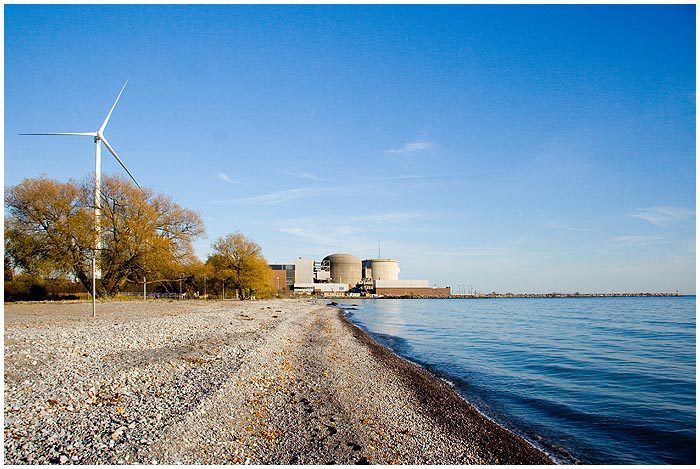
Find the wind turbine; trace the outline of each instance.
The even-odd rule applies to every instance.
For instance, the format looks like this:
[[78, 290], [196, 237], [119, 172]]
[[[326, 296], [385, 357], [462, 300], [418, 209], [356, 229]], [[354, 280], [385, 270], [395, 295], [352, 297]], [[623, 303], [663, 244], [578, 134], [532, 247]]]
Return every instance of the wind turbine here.
[[100, 228], [100, 223], [101, 201], [100, 197], [101, 189], [101, 145], [103, 142], [107, 149], [113, 156], [139, 188], [141, 187], [136, 180], [104, 136], [104, 131], [113, 112], [129, 80], [127, 79], [103, 122], [98, 130], [94, 132], [73, 132], [51, 133], [24, 133], [19, 135], [62, 136], [76, 136], [93, 137], [95, 145], [95, 169], [94, 210], [95, 236], [92, 263], [92, 282], [93, 316], [95, 316], [96, 302], [96, 277], [102, 275], [98, 271], [96, 258], [97, 252], [101, 249]]

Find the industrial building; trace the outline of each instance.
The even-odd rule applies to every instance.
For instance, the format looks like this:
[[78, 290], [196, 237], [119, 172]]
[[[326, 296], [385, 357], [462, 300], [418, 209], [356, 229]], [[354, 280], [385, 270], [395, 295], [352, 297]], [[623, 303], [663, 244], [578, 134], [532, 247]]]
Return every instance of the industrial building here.
[[449, 287], [443, 288], [430, 287], [429, 280], [399, 280], [400, 270], [396, 259], [383, 258], [361, 259], [349, 253], [336, 253], [324, 257], [320, 262], [309, 259], [298, 258], [291, 264], [274, 264], [270, 266], [273, 273], [273, 284], [278, 290], [304, 294], [318, 294], [326, 296], [345, 296], [408, 297], [449, 297], [451, 292]]
[[289, 290], [293, 290], [294, 282], [294, 273], [295, 269], [293, 264], [273, 264], [269, 266], [272, 271], [272, 284], [276, 289], [278, 291]]
[[381, 296], [402, 297], [402, 296], [421, 297], [448, 297], [452, 294], [449, 287], [442, 288], [430, 287], [428, 280], [373, 280], [374, 294]]
[[329, 265], [330, 279], [331, 283], [344, 283], [353, 287], [362, 281], [362, 261], [358, 258], [350, 254], [341, 253], [329, 255], [321, 261], [322, 266]]

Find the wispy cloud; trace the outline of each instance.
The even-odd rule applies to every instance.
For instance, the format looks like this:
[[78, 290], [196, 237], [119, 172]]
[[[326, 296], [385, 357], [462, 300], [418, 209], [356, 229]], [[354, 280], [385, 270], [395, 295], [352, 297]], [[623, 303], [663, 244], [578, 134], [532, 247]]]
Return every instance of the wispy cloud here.
[[688, 249], [668, 234], [649, 235], [647, 234], [630, 234], [610, 237], [594, 251], [604, 255], [619, 255], [624, 252], [627, 257], [631, 251], [636, 254], [646, 253], [644, 255], [650, 251], [657, 252], [661, 249], [665, 252], [664, 257], [670, 256], [672, 252], [676, 252], [680, 249], [685, 253]]
[[561, 230], [577, 232], [588, 232], [592, 230], [585, 228], [581, 228], [575, 227], [561, 223], [557, 222], [550, 222], [545, 224], [546, 227], [554, 229]]
[[310, 242], [323, 246], [337, 246], [337, 239], [322, 232], [317, 230], [298, 227], [279, 227], [278, 230], [283, 233], [290, 234], [304, 239]]
[[401, 223], [421, 218], [425, 215], [421, 213], [413, 212], [387, 212], [385, 213], [381, 213], [362, 215], [349, 217], [348, 220], [356, 223], [377, 224], [392, 224]]
[[638, 247], [651, 245], [666, 241], [669, 239], [665, 236], [657, 235], [628, 235], [624, 236], [618, 236], [611, 239], [613, 243], [625, 245], [630, 245]]
[[513, 246], [519, 246], [527, 242], [527, 238], [525, 237], [521, 237], [516, 239], [510, 243]]
[[318, 196], [328, 191], [326, 188], [319, 188], [307, 187], [305, 188], [298, 188], [273, 192], [256, 196], [249, 197], [244, 200], [249, 202], [265, 205], [273, 205], [297, 199]]
[[472, 248], [466, 248], [449, 251], [434, 252], [434, 255], [459, 258], [460, 257], [502, 257], [511, 254], [510, 250], [505, 248], [491, 247], [476, 247]]
[[366, 231], [361, 227], [347, 224], [340, 224], [342, 225], [328, 226], [311, 225], [303, 226], [282, 226], [277, 228], [277, 231], [295, 236], [301, 238], [310, 244], [315, 244], [316, 248], [335, 249], [339, 249], [341, 245], [348, 248], [362, 244], [356, 239]]
[[424, 175], [401, 175], [391, 176], [369, 177], [362, 178], [366, 181], [409, 181], [431, 179], [444, 178], [444, 176], [426, 174]]
[[290, 200], [320, 196], [329, 193], [332, 188], [322, 187], [304, 187], [285, 190], [277, 191], [259, 195], [241, 198], [209, 201], [209, 203], [215, 204], [238, 203], [246, 203], [271, 206], [286, 202]]
[[275, 223], [277, 231], [299, 237], [323, 247], [333, 247], [337, 249], [341, 243], [345, 246], [366, 244], [365, 236], [389, 225], [395, 227], [402, 224], [409, 224], [425, 215], [415, 212], [385, 212], [362, 215], [346, 216], [339, 220], [337, 217], [303, 217], [281, 220]]
[[282, 226], [286, 228], [293, 227], [304, 227], [310, 231], [329, 231], [342, 227], [343, 232], [354, 231], [363, 231], [387, 225], [397, 225], [410, 222], [426, 216], [422, 213], [416, 212], [406, 212], [398, 211], [396, 212], [387, 212], [359, 215], [351, 215], [342, 217], [342, 224], [338, 224], [338, 217], [329, 216], [311, 217], [303, 217], [281, 220], [276, 223], [278, 227]]
[[627, 216], [643, 220], [657, 226], [667, 226], [674, 223], [688, 218], [694, 215], [695, 211], [680, 207], [662, 206], [658, 207], [641, 208], [627, 214]]
[[297, 172], [285, 171], [281, 171], [280, 174], [284, 174], [285, 175], [303, 179], [311, 180], [316, 181], [323, 181], [325, 180], [315, 175], [308, 172]]
[[219, 179], [231, 184], [240, 184], [240, 183], [231, 179], [227, 174], [223, 172], [219, 172], [218, 175], [218, 177]]
[[406, 143], [403, 147], [395, 149], [391, 149], [385, 150], [385, 153], [402, 154], [430, 150], [436, 147], [433, 142], [419, 141], [416, 142], [412, 142]]

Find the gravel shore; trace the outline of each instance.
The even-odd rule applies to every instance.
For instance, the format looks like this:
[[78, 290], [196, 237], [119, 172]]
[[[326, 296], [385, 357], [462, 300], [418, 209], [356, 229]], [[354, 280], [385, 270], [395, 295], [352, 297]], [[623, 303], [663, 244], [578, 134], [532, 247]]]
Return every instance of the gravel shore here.
[[90, 304], [6, 304], [4, 347], [4, 447], [6, 464], [49, 463], [100, 464], [104, 463], [203, 464], [251, 463], [258, 464], [391, 464], [549, 464], [552, 460], [519, 438], [488, 420], [455, 394], [451, 388], [422, 369], [380, 347], [333, 308], [308, 300], [278, 300], [261, 302], [138, 301], [99, 303], [97, 319], [90, 318]]

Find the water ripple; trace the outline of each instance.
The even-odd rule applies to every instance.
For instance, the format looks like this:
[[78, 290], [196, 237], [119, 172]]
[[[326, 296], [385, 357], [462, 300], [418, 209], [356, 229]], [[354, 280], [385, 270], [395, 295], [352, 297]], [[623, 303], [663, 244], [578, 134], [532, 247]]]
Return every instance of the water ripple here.
[[569, 462], [647, 464], [695, 464], [695, 297], [675, 298], [613, 298], [461, 300], [362, 300], [350, 318], [396, 352], [427, 367], [455, 384], [456, 389], [491, 417]]

